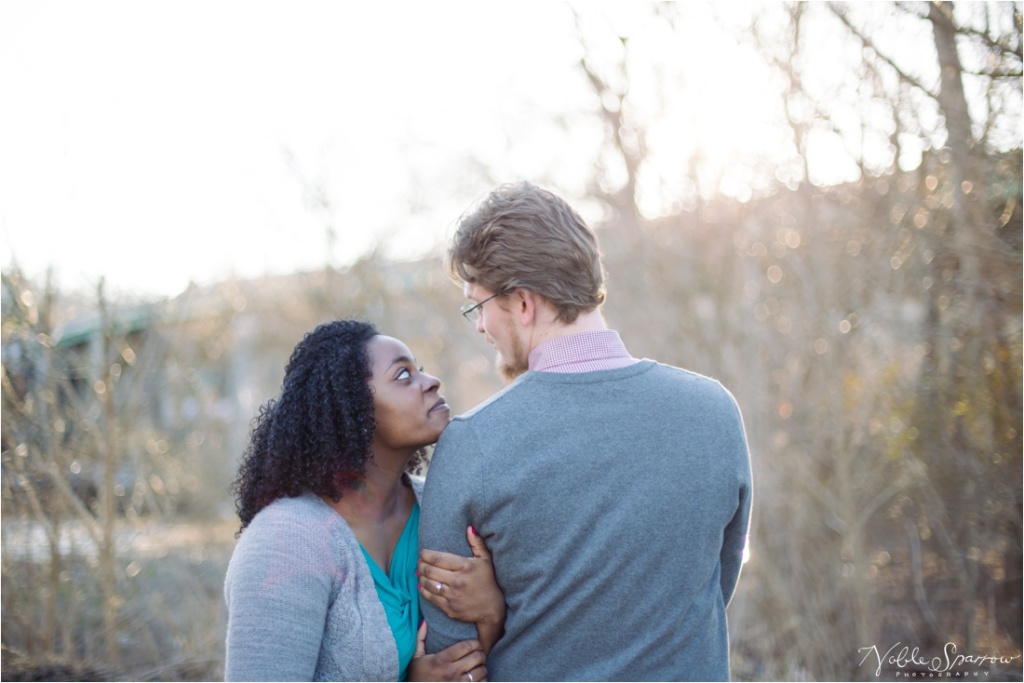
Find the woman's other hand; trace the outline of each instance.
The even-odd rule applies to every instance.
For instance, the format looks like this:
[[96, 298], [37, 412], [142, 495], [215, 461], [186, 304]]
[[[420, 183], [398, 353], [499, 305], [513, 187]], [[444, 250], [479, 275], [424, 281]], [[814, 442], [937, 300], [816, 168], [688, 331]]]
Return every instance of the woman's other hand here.
[[480, 642], [476, 640], [461, 641], [434, 655], [426, 655], [425, 640], [427, 632], [427, 624], [423, 621], [417, 634], [417, 646], [408, 670], [408, 680], [413, 681], [468, 681], [472, 683], [487, 681], [486, 658]]

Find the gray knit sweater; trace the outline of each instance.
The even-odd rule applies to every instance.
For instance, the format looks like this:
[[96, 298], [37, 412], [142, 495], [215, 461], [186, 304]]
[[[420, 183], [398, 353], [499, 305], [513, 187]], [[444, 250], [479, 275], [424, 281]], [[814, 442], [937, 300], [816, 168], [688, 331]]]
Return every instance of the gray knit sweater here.
[[[452, 421], [437, 445], [427, 477], [421, 516], [420, 547], [465, 554], [464, 528], [471, 523], [487, 542], [508, 607], [505, 634], [492, 651], [487, 663], [490, 680], [716, 680], [729, 678], [726, 613], [740, 570], [751, 505], [750, 467], [742, 420], [733, 398], [717, 381], [647, 360], [621, 369], [573, 374], [529, 372], [481, 406]], [[428, 653], [474, 635], [472, 626], [449, 619], [429, 603], [420, 600], [428, 625]]]
[[[258, 513], [240, 537], [226, 573], [225, 593], [228, 609], [225, 681], [396, 681], [399, 672], [397, 647], [360, 545], [344, 519], [318, 497], [309, 493], [298, 497], [279, 499]], [[419, 493], [423, 480], [413, 479], [413, 488]]]

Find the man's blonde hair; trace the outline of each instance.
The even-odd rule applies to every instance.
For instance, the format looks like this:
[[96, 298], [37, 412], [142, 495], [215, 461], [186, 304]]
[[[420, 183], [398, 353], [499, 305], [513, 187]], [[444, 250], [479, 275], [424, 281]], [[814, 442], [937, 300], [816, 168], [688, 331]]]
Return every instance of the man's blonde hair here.
[[559, 320], [566, 324], [574, 322], [579, 315], [599, 307], [605, 300], [604, 274], [597, 238], [579, 215], [560, 197], [528, 182], [498, 186], [478, 205], [460, 219], [445, 259], [445, 268], [453, 278], [466, 283], [476, 283], [495, 293], [509, 293], [519, 287], [539, 294], [556, 307]]

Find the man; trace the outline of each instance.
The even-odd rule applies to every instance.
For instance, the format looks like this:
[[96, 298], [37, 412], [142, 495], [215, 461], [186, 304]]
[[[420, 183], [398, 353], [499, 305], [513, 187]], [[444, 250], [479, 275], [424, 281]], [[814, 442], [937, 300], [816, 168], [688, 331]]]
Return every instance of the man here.
[[[462, 311], [496, 348], [498, 369], [511, 385], [448, 425], [436, 447], [425, 485], [419, 547], [465, 554], [467, 525], [486, 540], [507, 605], [504, 634], [490, 652], [487, 664], [490, 680], [716, 680], [729, 678], [726, 611], [740, 572], [751, 506], [750, 466], [741, 416], [732, 396], [718, 383], [694, 373], [630, 356], [616, 332], [608, 329], [600, 311], [605, 296], [603, 268], [595, 235], [564, 200], [529, 183], [499, 187], [460, 222], [445, 263], [471, 302]], [[428, 626], [427, 649], [430, 653], [476, 635], [473, 625], [449, 619], [428, 600], [421, 600]], [[444, 595], [444, 584], [423, 579], [428, 593]]]

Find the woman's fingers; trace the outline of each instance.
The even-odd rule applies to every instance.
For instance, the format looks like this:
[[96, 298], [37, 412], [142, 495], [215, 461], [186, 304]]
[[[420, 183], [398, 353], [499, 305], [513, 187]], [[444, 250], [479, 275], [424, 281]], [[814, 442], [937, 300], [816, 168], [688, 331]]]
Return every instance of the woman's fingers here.
[[491, 561], [491, 554], [481, 536], [478, 535], [474, 527], [469, 526], [466, 533], [468, 542], [475, 558]]
[[479, 560], [491, 563], [491, 554], [485, 543], [472, 526], [467, 526], [466, 535], [473, 557], [467, 557], [456, 554], [425, 549], [420, 552], [420, 558], [417, 566], [421, 580], [428, 580], [461, 587], [461, 577], [471, 573]]
[[[471, 640], [460, 641], [452, 645], [438, 653], [444, 660], [453, 663], [458, 663], [467, 665], [461, 671], [469, 671], [473, 666], [477, 666], [483, 663], [485, 659], [480, 641], [476, 639], [469, 639]], [[478, 657], [478, 659], [471, 659], [474, 657]]]
[[487, 672], [484, 666], [486, 658], [479, 640], [473, 639], [459, 642], [433, 655], [420, 656], [422, 652], [421, 646], [426, 635], [426, 626], [424, 621], [418, 632], [417, 654], [413, 659], [414, 672], [410, 669], [410, 680], [459, 681], [471, 681], [478, 683], [486, 680]]
[[418, 564], [419, 572], [419, 579], [421, 583], [429, 582], [460, 586], [462, 582], [462, 578], [470, 568], [467, 561], [467, 565], [465, 569], [460, 571], [452, 571], [439, 568], [433, 565], [422, 563]]
[[[457, 596], [466, 589], [466, 580], [465, 575], [432, 568], [420, 572], [419, 579], [420, 592], [428, 598], [445, 598]], [[430, 600], [447, 611], [447, 609], [435, 600]]]
[[420, 564], [424, 564], [431, 565], [439, 569], [455, 571], [463, 569], [468, 561], [468, 558], [456, 554], [426, 549], [420, 552]]
[[[474, 678], [478, 680], [476, 671], [485, 675], [487, 671], [483, 668], [486, 661], [486, 656], [481, 649], [474, 649], [454, 662], [458, 669], [469, 674], [473, 674]], [[477, 641], [463, 641], [466, 642], [479, 642]]]
[[473, 683], [484, 683], [488, 681], [487, 674], [487, 670], [485, 666], [479, 665], [466, 672], [466, 673], [461, 679], [461, 680]]
[[425, 580], [421, 578], [419, 586], [421, 594], [422, 594], [433, 602], [434, 602], [433, 598], [443, 597], [442, 594], [445, 587], [444, 583]]
[[460, 586], [461, 577], [473, 572], [477, 561], [491, 562], [491, 555], [483, 540], [470, 525], [466, 531], [467, 540], [473, 554], [473, 558], [439, 551], [423, 550], [420, 554], [420, 559], [417, 566], [421, 579], [425, 578], [442, 584]]
[[422, 621], [417, 633], [417, 637], [416, 648], [413, 656], [414, 658], [426, 655], [425, 644], [425, 640], [427, 633], [427, 621]]
[[438, 680], [463, 681], [473, 681], [477, 683], [486, 679], [487, 670], [484, 666], [486, 658], [479, 640], [474, 639], [458, 642], [435, 655], [441, 676]]
[[458, 614], [453, 609], [447, 598], [443, 595], [446, 585], [434, 582], [421, 582], [419, 586], [419, 592], [422, 597], [434, 605], [451, 618], [458, 618]]
[[505, 612], [504, 599], [495, 581], [494, 570], [490, 554], [483, 540], [472, 527], [467, 527], [466, 536], [474, 557], [465, 557], [442, 552], [425, 550], [421, 552], [418, 570], [420, 595], [451, 618], [476, 623], [483, 621], [503, 621]]

